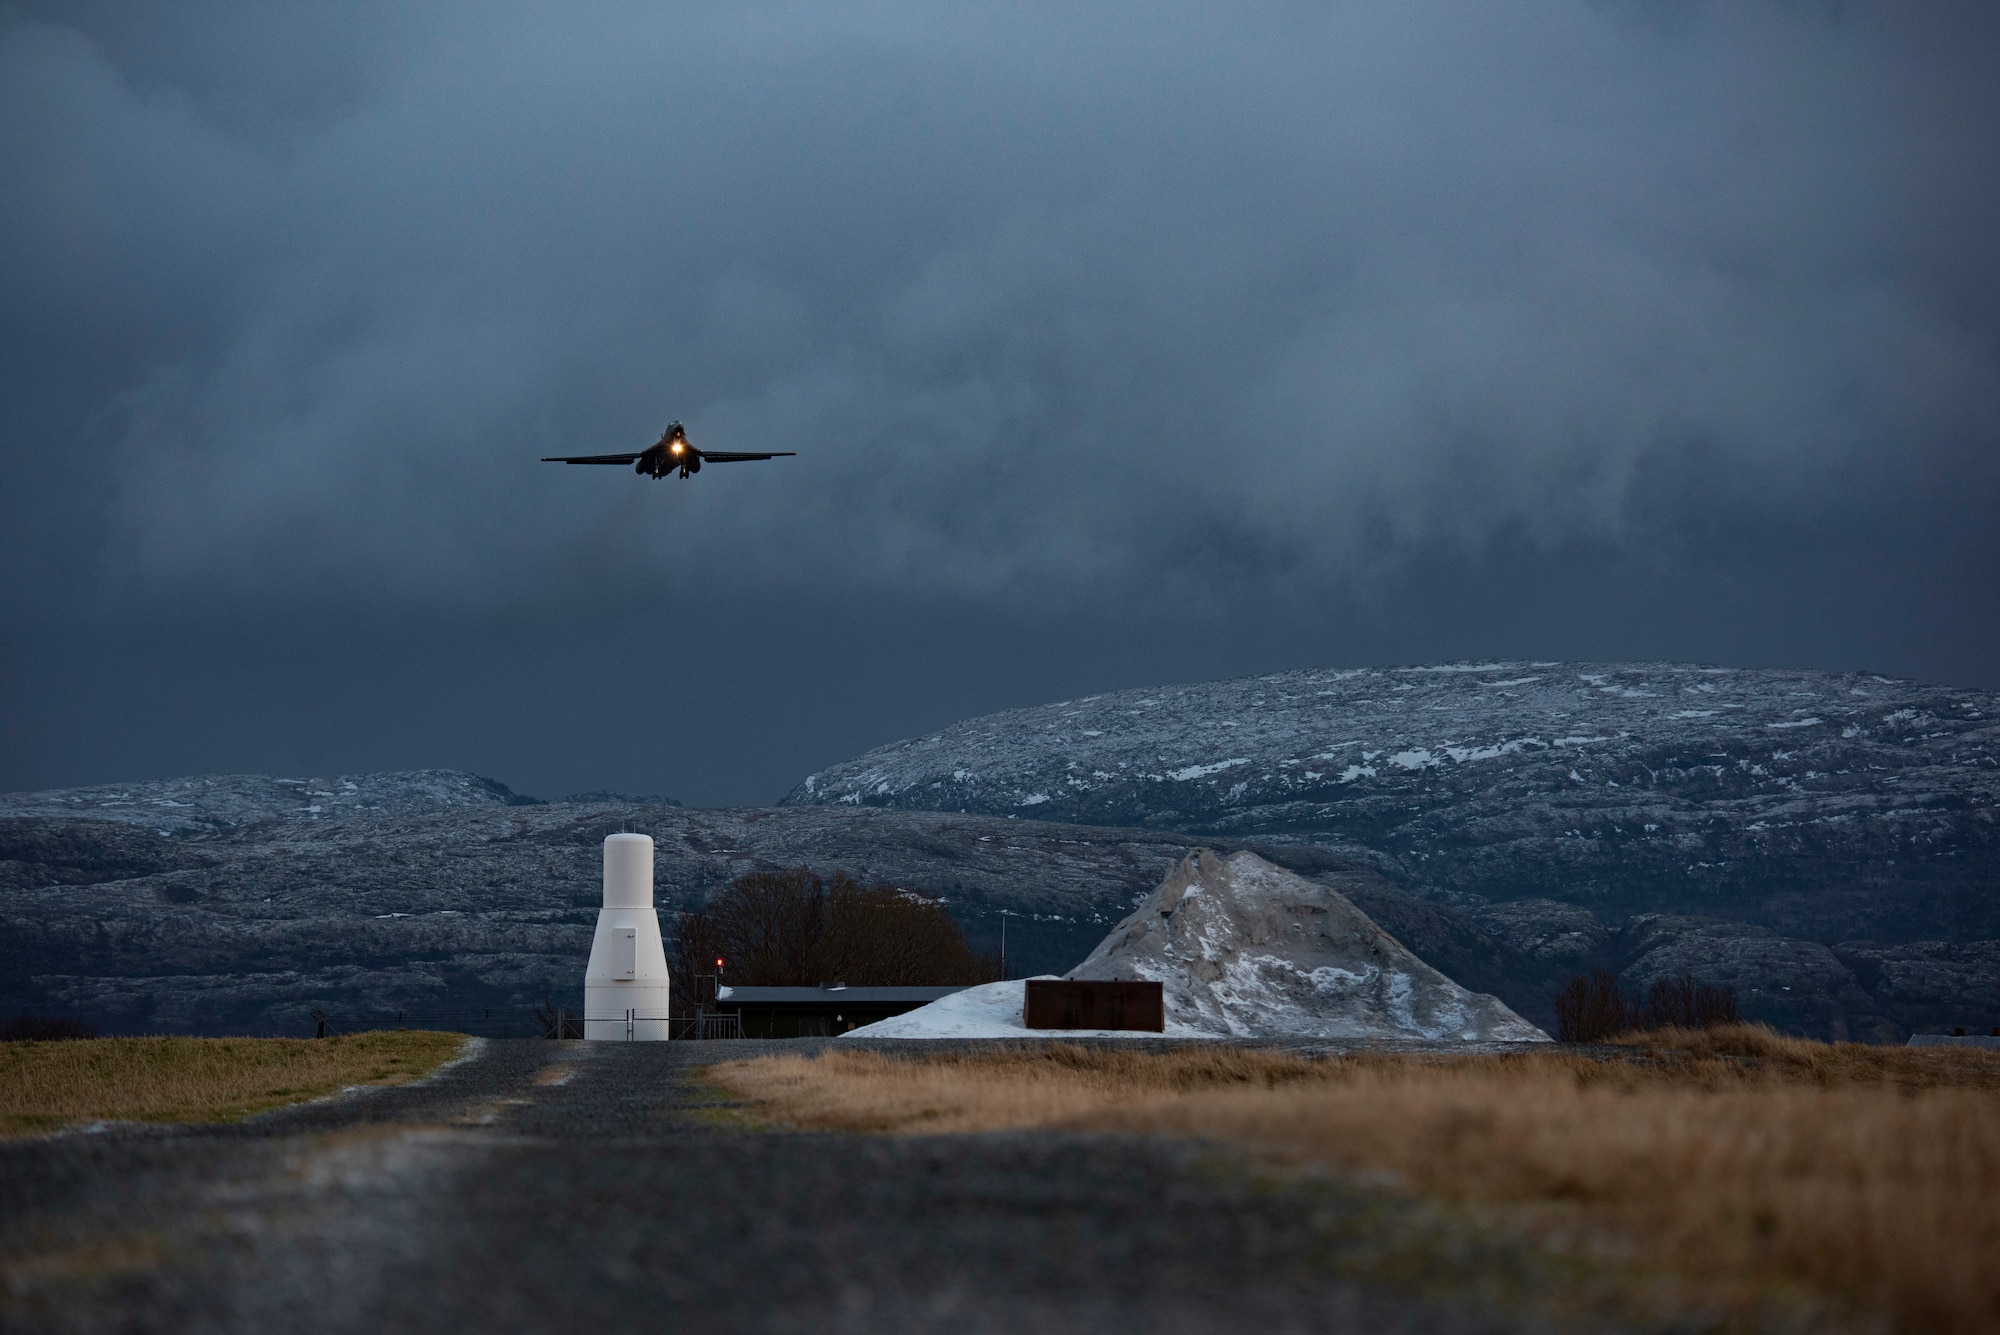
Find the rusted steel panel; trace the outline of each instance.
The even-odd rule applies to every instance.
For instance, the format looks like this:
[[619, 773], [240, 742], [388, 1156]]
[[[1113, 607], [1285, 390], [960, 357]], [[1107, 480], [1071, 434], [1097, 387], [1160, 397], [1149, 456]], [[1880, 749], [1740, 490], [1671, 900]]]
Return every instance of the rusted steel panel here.
[[1024, 1022], [1029, 1029], [1083, 1029], [1164, 1032], [1163, 989], [1161, 983], [1138, 980], [1090, 980], [1046, 979], [1027, 981]]

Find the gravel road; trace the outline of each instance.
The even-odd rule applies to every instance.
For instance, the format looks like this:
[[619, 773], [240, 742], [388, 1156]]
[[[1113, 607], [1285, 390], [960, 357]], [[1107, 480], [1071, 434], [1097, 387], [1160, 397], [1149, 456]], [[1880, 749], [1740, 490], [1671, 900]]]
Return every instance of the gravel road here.
[[[1534, 1280], [1507, 1243], [1438, 1235], [1388, 1198], [1323, 1182], [1274, 1182], [1208, 1148], [1113, 1138], [1032, 1134], [942, 1138], [861, 1137], [741, 1130], [693, 1075], [697, 1065], [737, 1055], [818, 1049], [824, 1042], [588, 1044], [493, 1040], [423, 1084], [326, 1100], [225, 1128], [110, 1128], [0, 1147], [0, 1328], [10, 1331], [338, 1331], [559, 1330], [1084, 1332], [1517, 1330], [1484, 1300]], [[1438, 1286], [1408, 1287], [1413, 1263], [1440, 1267]]]

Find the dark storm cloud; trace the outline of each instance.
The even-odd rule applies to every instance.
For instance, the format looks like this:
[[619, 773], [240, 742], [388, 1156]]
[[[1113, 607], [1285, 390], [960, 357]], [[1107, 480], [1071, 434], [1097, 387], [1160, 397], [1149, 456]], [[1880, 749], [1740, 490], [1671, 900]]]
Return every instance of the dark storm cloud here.
[[[1859, 542], [1915, 569], [1940, 558], [1921, 541], [1998, 498], [1995, 21], [1978, 7], [1525, 5], [1035, 7], [484, 5], [293, 10], [266, 6], [28, 7], [0, 15], [0, 336], [5, 342], [8, 603], [18, 611], [296, 606], [513, 616], [613, 583], [643, 591], [675, 569], [725, 575], [740, 598], [910, 598], [1085, 616], [1156, 604], [1226, 608], [1402, 587], [1442, 561], [1529, 568], [1577, 551], [1674, 570]], [[640, 448], [673, 415], [708, 447], [798, 449], [798, 459], [710, 472], [686, 487], [533, 462], [539, 454]]]
[[[1827, 505], [1836, 479], [1893, 480], [1913, 459], [1992, 444], [1996, 393], [1990, 244], [1995, 136], [1980, 25], [1882, 20], [1868, 11], [1732, 7], [1646, 25], [1622, 8], [1447, 6], [1285, 11], [825, 9], [631, 7], [467, 9], [204, 52], [205, 34], [288, 28], [234, 9], [192, 11], [170, 32], [16, 19], [5, 29], [13, 344], [52, 324], [101, 366], [88, 435], [17, 442], [39, 452], [107, 445], [128, 469], [93, 515], [117, 564], [163, 586], [351, 581], [412, 597], [498, 599], [605, 561], [665, 562], [726, 541], [770, 579], [1086, 595], [1183, 578], [1338, 577], [1431, 544], [1474, 547], [1511, 528], [1548, 543], [1626, 533], [1647, 470], [1702, 469], [1698, 492], [1790, 509]], [[681, 496], [529, 464], [535, 454], [642, 444], [672, 414], [712, 446], [799, 448], [803, 458]]]

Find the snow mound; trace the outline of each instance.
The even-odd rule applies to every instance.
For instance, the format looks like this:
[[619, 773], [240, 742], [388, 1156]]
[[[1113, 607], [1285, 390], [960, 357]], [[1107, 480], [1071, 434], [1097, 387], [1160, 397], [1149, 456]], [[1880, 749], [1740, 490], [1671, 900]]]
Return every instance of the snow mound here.
[[1090, 1037], [1201, 1037], [1169, 1022], [1165, 1035], [1134, 1031], [1070, 1030], [1056, 1031], [1027, 1029], [1024, 1022], [1026, 981], [1013, 980], [972, 987], [906, 1013], [851, 1030], [841, 1037], [856, 1038], [932, 1039]]
[[1419, 959], [1340, 893], [1242, 851], [1225, 858], [1197, 848], [1171, 870], [1159, 888], [1122, 921], [1070, 976], [1090, 979], [1137, 978], [1162, 982], [1169, 1032], [1190, 1036], [1250, 1038], [1366, 1038], [1445, 1041], [1548, 1041], [1548, 1036], [1490, 995], [1469, 992]]
[[[1119, 925], [1070, 976], [1088, 979], [1146, 979], [1163, 984], [1167, 1038], [1352, 1038], [1445, 1041], [1548, 1041], [1548, 1036], [1490, 995], [1469, 992], [1416, 957], [1341, 894], [1244, 851], [1224, 859], [1198, 848], [1171, 870], [1159, 888]], [[905, 1014], [852, 1030], [846, 1037], [917, 1039], [1136, 1036], [1133, 1031], [1031, 1030], [1024, 1025], [1025, 981], [1008, 981], [970, 988]]]

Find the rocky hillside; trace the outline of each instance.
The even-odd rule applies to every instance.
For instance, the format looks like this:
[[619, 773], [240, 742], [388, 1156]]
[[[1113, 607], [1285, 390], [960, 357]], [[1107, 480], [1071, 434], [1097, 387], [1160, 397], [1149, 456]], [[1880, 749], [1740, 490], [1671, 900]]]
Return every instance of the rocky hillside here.
[[[1201, 685], [1124, 692], [975, 719], [810, 775], [786, 804], [943, 810], [1149, 827], [1251, 846], [1308, 875], [1364, 865], [1468, 931], [1554, 970], [1609, 963], [1637, 987], [1683, 967], [1738, 985], [1750, 1012], [1802, 1031], [1892, 1036], [1921, 1023], [2000, 1023], [2000, 981], [1991, 944], [2000, 930], [2000, 696], [1854, 674], [1726, 670], [1685, 666], [1499, 663], [1359, 671], [1308, 671]], [[1521, 1006], [1506, 986], [1459, 979]]]
[[0, 813], [9, 818], [81, 819], [137, 826], [165, 836], [205, 834], [276, 821], [331, 821], [353, 816], [535, 805], [539, 800], [515, 794], [503, 784], [456, 770], [424, 770], [347, 776], [331, 779], [279, 778], [257, 775], [206, 776], [15, 794], [0, 796]]
[[310, 1032], [310, 1010], [381, 1015], [489, 1008], [518, 1013], [546, 998], [576, 1006], [600, 893], [600, 844], [605, 833], [630, 829], [656, 838], [658, 902], [668, 914], [749, 870], [805, 864], [942, 894], [983, 947], [998, 946], [1003, 914], [1014, 971], [1053, 972], [1076, 964], [1187, 849], [1186, 840], [1154, 831], [1075, 828], [990, 817], [821, 809], [704, 811], [610, 797], [536, 804], [474, 775], [430, 771], [324, 780], [209, 778], [0, 797], [0, 1013], [53, 1012], [82, 1016], [112, 1030]]
[[975, 720], [811, 776], [780, 808], [711, 812], [600, 793], [545, 804], [454, 770], [302, 780], [231, 776], [0, 796], [0, 1012], [63, 1011], [115, 1028], [302, 1032], [309, 1011], [510, 1009], [577, 996], [599, 893], [599, 841], [615, 829], [654, 835], [662, 910], [691, 905], [744, 870], [802, 864], [941, 894], [981, 947], [996, 946], [1004, 920], [1014, 976], [1072, 969], [1192, 847], [1253, 851], [1346, 897], [1430, 965], [1547, 1028], [1549, 994], [1567, 971], [1607, 964], [1635, 988], [1679, 971], [1736, 985], [1745, 1013], [1799, 1032], [1896, 1040], [1916, 1028], [2000, 1025], [2000, 784], [1993, 695], [1854, 676], [1643, 666], [1492, 664], [1352, 673], [1316, 672], [1114, 695]]

